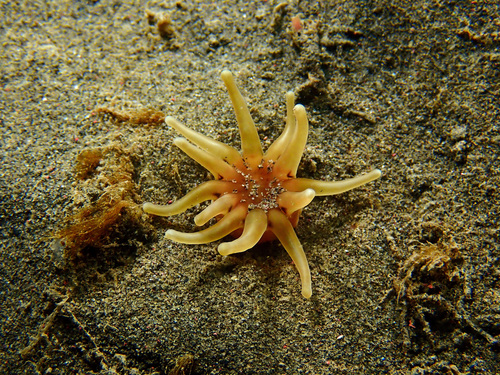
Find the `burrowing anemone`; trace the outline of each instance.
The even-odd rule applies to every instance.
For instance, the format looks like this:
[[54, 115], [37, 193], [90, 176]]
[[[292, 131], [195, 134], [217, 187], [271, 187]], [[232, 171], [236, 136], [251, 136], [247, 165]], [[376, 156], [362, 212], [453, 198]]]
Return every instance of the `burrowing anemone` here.
[[202, 226], [214, 217], [220, 218], [214, 225], [194, 233], [185, 233], [170, 229], [166, 232], [165, 237], [179, 243], [200, 244], [212, 242], [231, 234], [237, 238], [230, 242], [221, 243], [218, 247], [219, 254], [226, 255], [246, 251], [258, 243], [277, 238], [291, 257], [299, 272], [302, 284], [302, 295], [308, 299], [312, 293], [310, 272], [306, 256], [294, 230], [298, 222], [301, 211], [316, 196], [335, 195], [355, 188], [381, 177], [379, 169], [342, 181], [328, 182], [296, 177], [297, 169], [308, 137], [308, 122], [305, 109], [302, 105], [294, 105], [294, 95], [291, 91], [286, 94], [287, 117], [284, 131], [264, 153], [253, 120], [231, 72], [224, 70], [221, 75], [230, 97], [237, 119], [241, 140], [241, 151], [187, 128], [172, 117], [166, 117], [165, 122], [187, 138], [175, 138], [174, 143], [211, 173], [215, 178], [200, 185], [170, 205], [143, 204], [144, 212], [160, 216], [169, 216], [179, 214], [200, 203], [211, 200], [211, 204], [195, 217], [195, 225]]

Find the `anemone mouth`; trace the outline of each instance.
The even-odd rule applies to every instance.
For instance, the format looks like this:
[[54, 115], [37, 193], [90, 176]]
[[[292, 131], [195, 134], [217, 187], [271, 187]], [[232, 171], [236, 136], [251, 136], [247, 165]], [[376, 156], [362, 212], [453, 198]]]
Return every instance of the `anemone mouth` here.
[[282, 185], [283, 180], [275, 177], [273, 174], [273, 164], [263, 160], [260, 163], [253, 167], [244, 168], [236, 170], [239, 175], [235, 180], [235, 189], [241, 197], [240, 202], [248, 205], [248, 210], [261, 209], [267, 213], [270, 209], [279, 207], [278, 196], [285, 191]]

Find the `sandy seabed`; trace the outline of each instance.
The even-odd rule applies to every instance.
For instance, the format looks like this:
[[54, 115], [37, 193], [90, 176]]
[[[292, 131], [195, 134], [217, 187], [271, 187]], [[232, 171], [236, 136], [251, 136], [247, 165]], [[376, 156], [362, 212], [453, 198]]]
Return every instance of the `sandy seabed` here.
[[[307, 2], [181, 1], [120, 2], [106, 1], [2, 2], [0, 18], [1, 117], [0, 250], [0, 374], [500, 374], [498, 359], [500, 327], [499, 241], [500, 153], [500, 6], [494, 1], [344, 1]], [[284, 93], [292, 89], [309, 114], [310, 134], [298, 175], [321, 180], [342, 180], [378, 167], [384, 174], [379, 180], [339, 196], [317, 198], [303, 212], [296, 230], [307, 255], [313, 279], [313, 298], [302, 298], [298, 273], [279, 242], [264, 243], [244, 253], [224, 258], [216, 253], [217, 243], [184, 246], [162, 238], [167, 228], [195, 232], [193, 218], [200, 207], [170, 218], [151, 218], [139, 208], [143, 202], [169, 203], [207, 179], [207, 172], [171, 144], [176, 133], [161, 121], [164, 115], [174, 116], [189, 127], [238, 148], [239, 136], [232, 108], [219, 76], [223, 69], [231, 70], [249, 106], [264, 145], [269, 145], [283, 130], [285, 114]], [[64, 228], [77, 228], [72, 238]]]

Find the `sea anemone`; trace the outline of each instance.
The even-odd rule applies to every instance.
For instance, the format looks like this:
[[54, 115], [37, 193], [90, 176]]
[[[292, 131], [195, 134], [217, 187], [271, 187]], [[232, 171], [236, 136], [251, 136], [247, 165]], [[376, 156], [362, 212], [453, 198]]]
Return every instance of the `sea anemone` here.
[[287, 117], [284, 131], [269, 147], [264, 154], [253, 119], [230, 71], [224, 70], [221, 77], [228, 91], [237, 119], [241, 140], [241, 152], [227, 145], [188, 128], [170, 116], [165, 118], [165, 122], [187, 138], [175, 138], [173, 143], [209, 171], [215, 178], [196, 187], [180, 199], [169, 205], [143, 204], [144, 212], [160, 216], [171, 216], [181, 213], [202, 202], [212, 200], [211, 204], [195, 217], [195, 224], [201, 226], [213, 218], [219, 219], [214, 225], [195, 233], [186, 233], [168, 229], [164, 237], [180, 243], [201, 244], [216, 241], [230, 234], [237, 238], [232, 241], [219, 244], [218, 251], [224, 256], [245, 251], [259, 243], [277, 238], [291, 257], [299, 272], [302, 285], [302, 295], [307, 299], [312, 295], [310, 271], [306, 256], [294, 230], [298, 222], [301, 210], [311, 202], [315, 196], [335, 195], [355, 188], [381, 177], [381, 171], [376, 169], [362, 175], [342, 181], [328, 182], [296, 177], [297, 169], [308, 137], [308, 122], [304, 105], [294, 105], [295, 97], [291, 91], [286, 94]]

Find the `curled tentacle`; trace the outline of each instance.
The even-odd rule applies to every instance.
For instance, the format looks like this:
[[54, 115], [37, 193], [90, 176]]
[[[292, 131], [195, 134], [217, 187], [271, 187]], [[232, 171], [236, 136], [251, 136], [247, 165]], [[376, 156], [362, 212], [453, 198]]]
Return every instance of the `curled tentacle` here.
[[197, 215], [194, 217], [195, 224], [199, 226], [203, 225], [216, 216], [226, 214], [230, 209], [236, 205], [240, 198], [235, 194], [226, 194], [221, 197], [210, 204], [210, 205]]
[[221, 255], [227, 255], [246, 251], [256, 245], [263, 235], [267, 228], [267, 214], [261, 209], [255, 209], [250, 211], [245, 219], [243, 232], [239, 238], [231, 242], [226, 242], [219, 245], [218, 250]]
[[241, 205], [233, 209], [218, 222], [212, 226], [198, 232], [190, 233], [181, 232], [170, 229], [165, 234], [165, 238], [181, 243], [190, 244], [202, 244], [215, 241], [229, 234], [235, 230], [241, 228], [243, 224], [243, 221], [247, 213], [247, 208]]
[[307, 189], [300, 192], [295, 192], [287, 191], [280, 194], [277, 199], [278, 204], [285, 212], [287, 216], [303, 208], [309, 204], [313, 200], [315, 196], [315, 191], [312, 189]]

